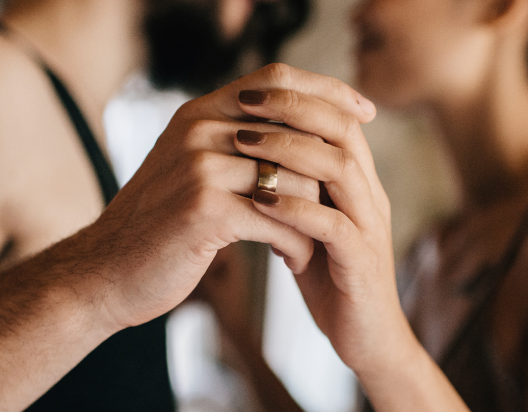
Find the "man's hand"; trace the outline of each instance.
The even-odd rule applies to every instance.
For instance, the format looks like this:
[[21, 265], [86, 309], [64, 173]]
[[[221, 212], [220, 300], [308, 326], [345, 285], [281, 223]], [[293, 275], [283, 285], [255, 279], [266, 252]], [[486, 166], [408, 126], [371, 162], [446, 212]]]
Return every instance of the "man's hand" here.
[[[354, 115], [361, 121], [371, 121], [375, 113], [372, 105], [349, 87], [333, 79], [276, 64], [245, 77], [212, 94], [185, 104], [176, 114], [139, 170], [94, 224], [21, 265], [0, 275], [0, 411], [13, 411], [23, 409], [44, 392], [106, 338], [125, 327], [146, 322], [177, 306], [195, 287], [219, 250], [231, 243], [246, 240], [269, 243], [285, 255], [290, 266], [297, 272], [305, 271], [312, 255], [313, 241], [309, 236], [256, 210], [250, 198], [256, 188], [257, 161], [240, 155], [232, 143], [238, 130], [292, 132], [287, 124], [296, 126], [316, 119], [317, 113], [305, 112], [299, 116], [295, 101], [283, 108], [280, 117], [286, 125], [265, 123], [243, 111], [238, 99], [241, 91], [272, 89], [292, 90], [315, 97]], [[279, 184], [276, 193], [310, 199], [317, 198], [319, 189], [315, 180], [279, 167]]]
[[[283, 107], [283, 124], [269, 124], [242, 111], [238, 98], [242, 90], [271, 88], [296, 90], [318, 98], [351, 114], [363, 121], [371, 120], [375, 114], [372, 106], [370, 113], [363, 112], [358, 102], [359, 95], [346, 85], [333, 79], [277, 64], [269, 66], [239, 80], [214, 93], [188, 103], [177, 112], [138, 172], [116, 198], [93, 228], [106, 240], [109, 260], [118, 261], [119, 270], [107, 275], [114, 286], [109, 288], [109, 311], [118, 328], [144, 322], [171, 309], [182, 301], [195, 287], [219, 249], [239, 240], [247, 240], [269, 243], [284, 254], [294, 271], [299, 272], [306, 268], [313, 252], [313, 243], [310, 237], [257, 211], [252, 204], [251, 197], [256, 188], [257, 176], [257, 160], [240, 156], [232, 141], [239, 130], [293, 132], [287, 125], [293, 108]], [[280, 167], [277, 193], [302, 197], [311, 200], [318, 199], [319, 189], [317, 181]], [[318, 114], [307, 112], [301, 118], [295, 119], [296, 125], [311, 121]]]

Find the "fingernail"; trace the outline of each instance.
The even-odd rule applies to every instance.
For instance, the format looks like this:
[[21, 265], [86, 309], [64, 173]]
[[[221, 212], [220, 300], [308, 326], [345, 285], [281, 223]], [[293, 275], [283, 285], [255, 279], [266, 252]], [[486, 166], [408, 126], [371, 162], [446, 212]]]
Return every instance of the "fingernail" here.
[[275, 193], [263, 190], [257, 190], [254, 194], [252, 199], [256, 202], [266, 206], [274, 206], [278, 205], [280, 201], [280, 197], [277, 195]]
[[253, 105], [263, 105], [267, 103], [270, 99], [271, 95], [268, 91], [248, 90], [242, 90], [239, 94], [239, 101], [244, 104]]
[[237, 133], [237, 140], [241, 143], [247, 145], [260, 145], [266, 140], [267, 136], [266, 134], [248, 130], [239, 130]]
[[374, 113], [376, 109], [374, 104], [369, 100], [362, 96], [362, 95], [358, 94], [357, 97], [357, 102], [364, 113], [369, 115]]

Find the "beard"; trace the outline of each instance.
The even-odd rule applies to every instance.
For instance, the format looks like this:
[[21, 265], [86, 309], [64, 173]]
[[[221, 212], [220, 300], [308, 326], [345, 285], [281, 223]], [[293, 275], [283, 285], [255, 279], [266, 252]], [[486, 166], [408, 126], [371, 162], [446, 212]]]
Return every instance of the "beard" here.
[[161, 89], [172, 88], [179, 88], [194, 94], [201, 94], [208, 93], [227, 81], [228, 75], [234, 72], [238, 61], [244, 50], [243, 33], [233, 40], [225, 40], [221, 29], [217, 11], [217, 2], [206, 1], [204, 5], [196, 1], [189, 2], [181, 1], [169, 1], [158, 7], [153, 7], [147, 15], [144, 28], [147, 42], [148, 72], [149, 78], [154, 86]]

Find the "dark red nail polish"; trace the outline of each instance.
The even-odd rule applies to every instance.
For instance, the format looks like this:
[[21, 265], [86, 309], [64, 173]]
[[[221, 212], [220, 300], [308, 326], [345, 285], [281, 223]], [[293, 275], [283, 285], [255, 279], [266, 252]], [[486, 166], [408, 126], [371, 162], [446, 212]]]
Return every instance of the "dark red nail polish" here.
[[248, 90], [244, 90], [239, 93], [239, 101], [244, 104], [253, 105], [263, 105], [267, 103], [270, 99], [271, 95], [268, 91]]
[[253, 199], [254, 201], [263, 205], [270, 206], [274, 206], [278, 205], [280, 201], [280, 197], [277, 195], [275, 193], [263, 190], [258, 190], [253, 194]]
[[266, 134], [248, 130], [239, 130], [237, 133], [237, 140], [241, 143], [247, 145], [259, 145], [261, 144], [266, 140], [267, 136]]

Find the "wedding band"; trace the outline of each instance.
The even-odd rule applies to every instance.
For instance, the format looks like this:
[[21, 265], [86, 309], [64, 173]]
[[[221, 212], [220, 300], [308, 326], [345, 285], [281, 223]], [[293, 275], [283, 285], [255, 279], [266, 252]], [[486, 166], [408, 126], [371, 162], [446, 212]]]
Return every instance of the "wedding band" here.
[[268, 191], [275, 192], [277, 187], [277, 164], [266, 160], [259, 159], [258, 161], [259, 167], [258, 184], [257, 186], [258, 190], [264, 190]]

